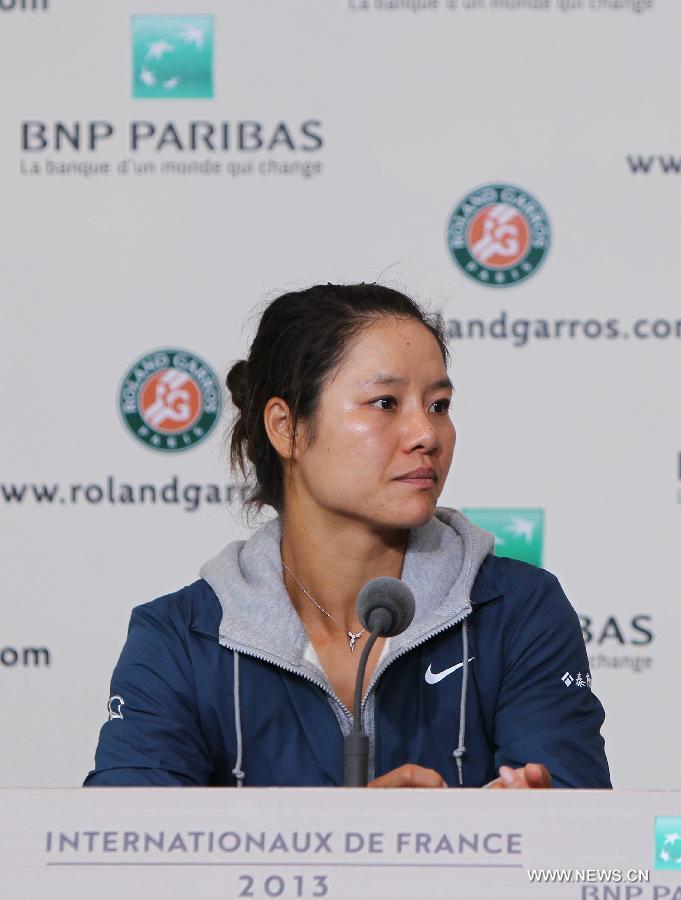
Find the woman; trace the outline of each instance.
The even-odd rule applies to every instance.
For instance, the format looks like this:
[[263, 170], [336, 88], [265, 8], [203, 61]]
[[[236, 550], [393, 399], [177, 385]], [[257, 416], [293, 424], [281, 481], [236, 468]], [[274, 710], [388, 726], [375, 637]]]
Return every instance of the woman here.
[[587, 673], [588, 664], [578, 620], [555, 578], [541, 569], [492, 555], [493, 538], [453, 510], [436, 507], [452, 461], [456, 433], [448, 412], [452, 393], [441, 318], [426, 315], [409, 297], [380, 285], [328, 285], [278, 297], [264, 312], [247, 359], [233, 366], [226, 381], [238, 411], [231, 438], [231, 460], [255, 478], [251, 501], [256, 508], [270, 506], [279, 514], [246, 540], [233, 542], [202, 568], [199, 582], [133, 610], [128, 638], [112, 678], [109, 721], [103, 726], [89, 785], [339, 785], [343, 779], [343, 734], [350, 730], [353, 687], [359, 652], [367, 636], [355, 614], [356, 595], [367, 581], [382, 574], [404, 579], [416, 597], [416, 615], [403, 635], [378, 641], [368, 660], [362, 713], [370, 741], [370, 786], [610, 787], [601, 729], [605, 714], [589, 686], [565, 686], [564, 672]]

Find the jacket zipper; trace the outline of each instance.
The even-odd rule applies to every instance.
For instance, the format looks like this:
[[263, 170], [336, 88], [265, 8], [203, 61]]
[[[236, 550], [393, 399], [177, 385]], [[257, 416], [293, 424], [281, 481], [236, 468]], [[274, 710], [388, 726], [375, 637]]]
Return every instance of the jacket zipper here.
[[[352, 713], [329, 686], [321, 680], [307, 673], [286, 664], [267, 655], [260, 654], [252, 649], [230, 643], [224, 643], [218, 638], [219, 643], [225, 648], [271, 664], [291, 673], [306, 679], [320, 688], [335, 701], [348, 717], [352, 720]], [[406, 653], [417, 647], [446, 630], [455, 626], [461, 622], [471, 614], [473, 608], [469, 606], [463, 613], [444, 625], [428, 633], [385, 660], [374, 672], [361, 705], [361, 712], [363, 712], [367, 701], [377, 681], [392, 663]]]

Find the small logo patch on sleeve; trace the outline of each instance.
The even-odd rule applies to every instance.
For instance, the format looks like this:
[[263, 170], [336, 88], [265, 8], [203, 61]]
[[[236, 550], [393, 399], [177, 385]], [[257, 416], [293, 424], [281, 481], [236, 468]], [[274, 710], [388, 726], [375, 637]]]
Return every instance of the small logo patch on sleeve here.
[[122, 707], [125, 703], [124, 699], [119, 695], [112, 695], [107, 702], [108, 716], [108, 721], [115, 719], [123, 719]]

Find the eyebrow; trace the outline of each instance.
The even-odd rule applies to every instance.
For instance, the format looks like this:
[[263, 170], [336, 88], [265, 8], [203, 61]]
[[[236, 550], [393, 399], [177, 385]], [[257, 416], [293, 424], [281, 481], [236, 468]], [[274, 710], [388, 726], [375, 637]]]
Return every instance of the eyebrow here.
[[[364, 388], [372, 387], [378, 385], [405, 385], [409, 380], [403, 377], [388, 373], [379, 373], [378, 375], [361, 383], [359, 387]], [[448, 376], [435, 381], [428, 386], [428, 390], [437, 389], [444, 389], [448, 388], [454, 390], [453, 385]]]

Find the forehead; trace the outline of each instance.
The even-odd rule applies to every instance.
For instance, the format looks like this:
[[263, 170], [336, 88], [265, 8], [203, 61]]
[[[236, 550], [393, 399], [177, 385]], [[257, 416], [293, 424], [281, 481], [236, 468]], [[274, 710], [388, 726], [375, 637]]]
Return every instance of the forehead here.
[[426, 326], [414, 319], [384, 318], [366, 327], [352, 339], [334, 380], [360, 387], [374, 380], [386, 372], [405, 380], [422, 377], [426, 380], [446, 376], [446, 367], [438, 342]]

